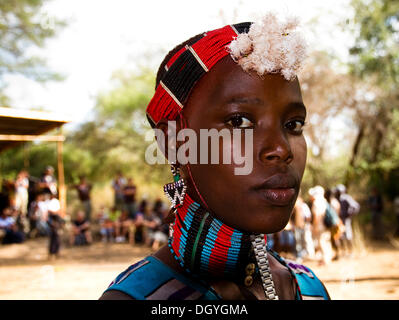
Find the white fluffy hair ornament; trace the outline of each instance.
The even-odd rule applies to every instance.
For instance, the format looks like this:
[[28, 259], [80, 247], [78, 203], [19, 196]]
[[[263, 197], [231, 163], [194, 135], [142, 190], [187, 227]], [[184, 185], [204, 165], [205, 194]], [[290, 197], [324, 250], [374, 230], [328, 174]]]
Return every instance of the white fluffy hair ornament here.
[[288, 80], [293, 80], [301, 66], [302, 62], [306, 57], [306, 44], [305, 40], [300, 33], [296, 30], [299, 25], [299, 20], [295, 17], [289, 17], [283, 22], [279, 21], [275, 13], [267, 13], [260, 21], [252, 23], [248, 33], [244, 33], [240, 34], [232, 41], [228, 47], [231, 57], [246, 71], [256, 71], [260, 77], [268, 73], [280, 73]]

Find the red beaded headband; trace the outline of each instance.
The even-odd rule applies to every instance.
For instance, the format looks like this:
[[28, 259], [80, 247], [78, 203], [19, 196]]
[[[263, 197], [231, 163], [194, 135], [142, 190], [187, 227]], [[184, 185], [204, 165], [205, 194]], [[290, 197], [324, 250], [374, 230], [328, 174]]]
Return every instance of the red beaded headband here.
[[241, 32], [247, 32], [251, 23], [239, 23], [241, 24], [231, 25], [204, 33], [198, 41], [191, 45], [187, 45], [181, 49], [166, 63], [165, 68], [166, 71], [162, 77], [153, 97], [147, 107], [146, 113], [153, 126], [158, 123], [160, 119], [175, 120], [182, 109], [187, 100], [189, 94], [197, 81], [217, 63], [221, 59], [229, 54], [227, 47]]

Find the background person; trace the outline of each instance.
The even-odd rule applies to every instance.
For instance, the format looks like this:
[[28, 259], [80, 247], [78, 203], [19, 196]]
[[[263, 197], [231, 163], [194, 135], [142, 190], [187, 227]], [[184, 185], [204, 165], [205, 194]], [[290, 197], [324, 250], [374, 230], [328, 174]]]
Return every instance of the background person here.
[[15, 183], [15, 207], [24, 218], [27, 214], [28, 206], [28, 195], [29, 181], [28, 177], [29, 175], [27, 171], [25, 170], [21, 170], [18, 174]]
[[112, 182], [112, 186], [114, 193], [114, 207], [121, 211], [124, 210], [124, 196], [123, 189], [126, 183], [126, 179], [125, 179], [120, 171], [118, 171], [117, 175]]
[[51, 166], [47, 166], [42, 175], [38, 184], [41, 190], [41, 192], [48, 193], [52, 195], [56, 195], [57, 193], [57, 181], [55, 177], [54, 176], [54, 168]]
[[8, 207], [7, 207], [0, 212], [0, 228], [4, 233], [2, 241], [2, 244], [4, 244], [21, 243], [25, 241], [25, 236], [23, 232], [19, 230], [17, 225], [16, 220], [13, 216], [13, 212], [12, 208]]
[[129, 219], [134, 220], [137, 208], [136, 210], [136, 186], [134, 183], [132, 178], [128, 178], [127, 183], [123, 188], [123, 196], [125, 209], [127, 212]]
[[360, 204], [353, 199], [346, 191], [346, 187], [342, 184], [338, 184], [335, 189], [335, 198], [339, 201], [340, 205], [340, 217], [345, 227], [345, 231], [342, 238], [343, 240], [343, 244], [348, 254], [352, 254], [353, 242], [353, 235], [352, 220], [355, 215], [360, 211]]
[[29, 221], [27, 217], [28, 207], [29, 195], [28, 191], [29, 187], [29, 178], [28, 180], [29, 175], [26, 170], [21, 170], [18, 174], [15, 183], [15, 209], [19, 212], [18, 219], [18, 224], [20, 224], [22, 229], [25, 234], [29, 234]]
[[114, 239], [114, 233], [115, 233], [113, 220], [112, 222], [110, 219], [109, 214], [105, 207], [106, 206], [101, 206], [99, 212], [97, 216], [97, 221], [100, 227], [100, 232], [102, 240], [102, 242], [106, 243], [107, 242], [112, 242]]
[[83, 209], [85, 214], [85, 218], [86, 220], [91, 221], [91, 213], [92, 209], [91, 198], [90, 194], [92, 189], [92, 185], [88, 183], [86, 178], [85, 176], [81, 176], [78, 184], [74, 185], [74, 188], [77, 190], [79, 199], [83, 207]]
[[58, 199], [56, 194], [50, 194], [50, 198], [46, 201], [47, 203], [48, 218], [49, 232], [49, 260], [59, 258], [61, 242], [60, 235], [60, 231], [64, 224], [63, 220], [60, 216], [60, 203]]
[[33, 202], [31, 202], [29, 213], [30, 225], [30, 236], [33, 238], [37, 236], [37, 235], [42, 236], [48, 236], [50, 232], [48, 221], [48, 203], [46, 198], [50, 195], [43, 193], [37, 193]]
[[70, 245], [82, 245], [91, 244], [92, 242], [92, 237], [90, 227], [90, 222], [86, 217], [86, 215], [84, 211], [80, 210], [76, 212], [76, 217], [72, 222], [72, 228], [70, 236]]
[[339, 216], [340, 205], [338, 201], [333, 195], [332, 190], [328, 189], [325, 192], [324, 196], [327, 201], [327, 211], [325, 215], [330, 214], [331, 218], [330, 223], [325, 226], [330, 230], [331, 236], [331, 241], [332, 247], [336, 253], [332, 260], [338, 260], [340, 256], [340, 252], [341, 244], [340, 239], [342, 235], [342, 231], [345, 229]]
[[314, 247], [313, 240], [311, 232], [311, 213], [309, 208], [301, 196], [298, 196], [295, 205], [292, 218], [294, 229], [295, 240], [296, 246], [296, 257], [298, 262], [302, 261], [305, 257], [309, 256], [314, 257]]
[[312, 203], [311, 210], [313, 218], [312, 225], [312, 229], [313, 237], [315, 241], [316, 245], [316, 252], [319, 252], [321, 255], [320, 264], [329, 264], [332, 259], [331, 236], [330, 230], [325, 226], [324, 221], [325, 216], [327, 208], [327, 202], [324, 196], [324, 188], [318, 185], [316, 187], [310, 188], [308, 192], [311, 198]]

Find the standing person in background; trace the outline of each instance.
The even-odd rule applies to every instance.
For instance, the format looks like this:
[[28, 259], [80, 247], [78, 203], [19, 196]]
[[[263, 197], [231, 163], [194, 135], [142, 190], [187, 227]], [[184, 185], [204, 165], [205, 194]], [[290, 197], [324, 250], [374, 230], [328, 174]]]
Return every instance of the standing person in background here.
[[298, 196], [295, 205], [292, 218], [293, 218], [294, 230], [296, 245], [297, 260], [298, 262], [302, 261], [305, 256], [310, 256], [308, 257], [314, 258], [314, 246], [312, 237], [311, 226], [311, 213], [309, 208], [305, 202], [304, 202], [302, 197]]
[[59, 214], [60, 212], [60, 203], [58, 199], [56, 194], [50, 194], [50, 198], [47, 202], [48, 218], [48, 223], [50, 232], [49, 237], [49, 259], [54, 259], [59, 257], [60, 245], [61, 244], [60, 237], [60, 230], [63, 224], [63, 222]]
[[29, 178], [28, 180], [29, 175], [26, 170], [21, 170], [18, 174], [15, 183], [15, 207], [19, 214], [19, 221], [22, 226], [24, 233], [28, 234], [29, 230], [29, 222], [27, 217], [28, 207], [28, 200], [29, 196], [28, 192], [29, 184]]
[[123, 188], [124, 202], [125, 206], [125, 210], [127, 211], [129, 219], [134, 220], [137, 209], [136, 208], [136, 186], [134, 183], [132, 178], [128, 178], [127, 183]]
[[54, 176], [54, 168], [51, 166], [47, 166], [40, 179], [39, 186], [42, 192], [48, 193], [54, 195], [58, 194], [57, 193], [57, 181], [55, 177]]
[[383, 204], [383, 200], [381, 195], [379, 191], [376, 187], [372, 187], [371, 194], [368, 199], [368, 202], [371, 213], [373, 231], [372, 235], [374, 240], [381, 240], [383, 239], [382, 228], [382, 224]]
[[92, 185], [88, 183], [85, 176], [81, 176], [79, 184], [73, 186], [78, 191], [78, 196], [80, 200], [84, 210], [86, 220], [91, 221], [91, 213], [92, 209], [90, 193], [92, 188]]
[[126, 183], [125, 179], [120, 171], [118, 171], [117, 175], [113, 181], [112, 182], [112, 187], [114, 191], [114, 207], [121, 211], [124, 210], [124, 196], [123, 189]]
[[332, 246], [335, 251], [335, 255], [333, 260], [338, 260], [340, 255], [340, 247], [341, 249], [340, 239], [342, 235], [343, 224], [339, 217], [340, 207], [339, 201], [333, 196], [332, 190], [327, 189], [324, 196], [327, 201], [327, 210], [330, 210], [326, 214], [330, 213], [330, 218], [331, 216], [330, 223], [325, 227], [329, 228], [331, 235], [331, 242]]
[[303, 203], [301, 207], [302, 207], [305, 223], [304, 231], [304, 235], [306, 247], [307, 257], [311, 259], [315, 259], [315, 248], [313, 236], [313, 217], [310, 209], [307, 203], [301, 198]]
[[28, 206], [28, 191], [29, 185], [28, 172], [25, 170], [21, 170], [18, 174], [15, 183], [15, 207], [24, 218], [27, 214]]
[[359, 212], [360, 208], [359, 203], [354, 200], [350, 195], [346, 193], [346, 188], [343, 184], [338, 184], [335, 189], [335, 198], [339, 201], [340, 205], [340, 211], [339, 216], [345, 227], [345, 231], [342, 238], [347, 251], [350, 255], [352, 253], [353, 241], [353, 235], [352, 222], [353, 216]]
[[327, 208], [327, 202], [324, 196], [324, 188], [320, 186], [315, 186], [308, 191], [312, 201], [311, 211], [313, 216], [313, 236], [316, 243], [316, 251], [320, 252], [322, 257], [321, 260], [321, 264], [330, 264], [332, 257], [332, 251], [330, 239], [331, 239], [331, 234], [324, 224], [324, 220]]
[[41, 189], [40, 185], [41, 179], [30, 174], [28, 174], [29, 187], [28, 188], [28, 214], [31, 207], [32, 202], [34, 202], [36, 198], [37, 194], [41, 193]]

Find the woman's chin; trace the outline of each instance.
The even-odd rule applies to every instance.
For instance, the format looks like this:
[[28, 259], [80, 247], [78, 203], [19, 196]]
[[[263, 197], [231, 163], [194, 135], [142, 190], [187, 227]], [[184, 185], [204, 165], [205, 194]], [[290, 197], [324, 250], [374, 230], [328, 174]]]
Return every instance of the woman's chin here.
[[258, 233], [269, 234], [276, 233], [284, 229], [288, 223], [290, 216], [290, 212], [289, 214], [285, 213], [268, 214], [267, 217], [258, 218], [258, 219], [254, 218], [251, 222], [256, 220], [256, 223], [249, 223], [249, 225], [246, 225], [245, 228], [247, 232], [254, 233]]

